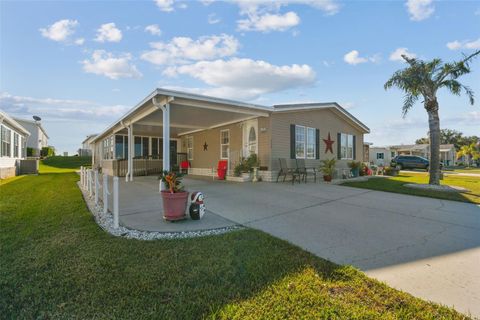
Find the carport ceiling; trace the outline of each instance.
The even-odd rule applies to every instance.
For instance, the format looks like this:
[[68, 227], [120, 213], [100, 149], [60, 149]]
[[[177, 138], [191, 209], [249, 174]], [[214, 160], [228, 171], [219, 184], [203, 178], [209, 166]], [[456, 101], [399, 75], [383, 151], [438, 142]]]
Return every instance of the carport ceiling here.
[[[244, 110], [240, 110], [237, 112], [203, 108], [172, 103], [170, 105], [170, 128], [172, 136], [196, 130], [200, 130], [215, 127], [220, 125], [244, 120], [256, 116], [253, 114], [247, 114]], [[163, 114], [161, 110], [157, 110], [140, 120], [134, 124], [134, 131], [157, 132], [161, 132]]]

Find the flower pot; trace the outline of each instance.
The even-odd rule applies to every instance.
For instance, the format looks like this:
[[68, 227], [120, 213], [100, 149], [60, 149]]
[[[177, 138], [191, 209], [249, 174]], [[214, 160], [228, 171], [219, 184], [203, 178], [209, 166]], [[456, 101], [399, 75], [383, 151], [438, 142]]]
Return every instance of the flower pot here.
[[330, 175], [324, 175], [323, 177], [324, 181], [329, 182], [333, 181], [332, 180], [332, 176]]
[[351, 171], [353, 177], [358, 177], [359, 175], [359, 168], [352, 168]]
[[168, 191], [161, 191], [162, 198], [163, 202], [163, 211], [164, 211], [163, 215], [165, 220], [172, 221], [185, 219], [186, 215], [185, 213], [186, 211], [189, 193], [185, 191], [176, 193], [171, 193]]

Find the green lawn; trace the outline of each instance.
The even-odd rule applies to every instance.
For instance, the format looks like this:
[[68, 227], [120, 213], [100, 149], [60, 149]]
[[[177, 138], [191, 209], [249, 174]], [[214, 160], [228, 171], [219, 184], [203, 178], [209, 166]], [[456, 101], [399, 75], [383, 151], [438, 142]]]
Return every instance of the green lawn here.
[[441, 184], [458, 186], [469, 189], [472, 192], [466, 193], [454, 193], [434, 191], [413, 189], [403, 186], [407, 183], [428, 183], [428, 173], [421, 173], [401, 172], [398, 177], [378, 178], [372, 178], [367, 181], [359, 182], [346, 182], [341, 185], [361, 188], [399, 193], [421, 196], [458, 201], [475, 203], [480, 204], [480, 177], [458, 176], [445, 176], [444, 180], [441, 181]]
[[56, 173], [63, 172], [74, 172], [80, 168], [80, 166], [91, 166], [92, 157], [85, 157], [71, 156], [67, 157], [57, 156], [53, 156], [46, 159], [40, 162], [39, 166], [40, 171], [45, 173], [52, 172], [50, 173], [58, 172]]
[[470, 168], [466, 168], [450, 170], [446, 170], [446, 172], [450, 172], [467, 173], [471, 173], [480, 174], [480, 168], [476, 167], [472, 167]]
[[48, 319], [52, 318], [75, 319], [143, 319], [147, 318], [170, 319], [197, 319], [201, 318], [240, 319], [414, 319], [466, 319], [462, 315], [450, 309], [412, 297], [366, 277], [364, 274], [349, 266], [339, 266], [314, 256], [288, 243], [258, 231], [242, 230], [219, 236], [180, 240], [139, 241], [113, 237], [99, 228], [88, 211], [77, 186], [78, 176], [74, 173], [42, 173], [37, 176], [28, 176], [6, 180], [0, 185], [0, 313], [4, 319]]

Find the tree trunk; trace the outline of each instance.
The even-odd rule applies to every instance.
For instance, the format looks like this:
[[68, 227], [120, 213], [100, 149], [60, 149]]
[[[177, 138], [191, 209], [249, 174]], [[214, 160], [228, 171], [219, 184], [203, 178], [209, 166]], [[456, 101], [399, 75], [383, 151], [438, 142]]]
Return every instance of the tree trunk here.
[[425, 109], [427, 110], [429, 119], [430, 146], [430, 157], [429, 174], [430, 172], [429, 180], [429, 184], [436, 185], [440, 185], [440, 122], [438, 112], [438, 103], [436, 99], [434, 101], [425, 101]]

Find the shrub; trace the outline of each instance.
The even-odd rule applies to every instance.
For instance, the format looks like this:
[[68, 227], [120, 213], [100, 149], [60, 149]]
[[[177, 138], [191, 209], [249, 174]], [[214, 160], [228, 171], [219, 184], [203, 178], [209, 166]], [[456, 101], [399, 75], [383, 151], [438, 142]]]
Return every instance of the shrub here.
[[328, 176], [333, 177], [335, 168], [336, 160], [335, 158], [331, 158], [333, 159], [329, 159], [323, 160], [321, 161], [322, 165], [321, 164], [320, 170], [323, 172], [324, 176]]
[[248, 172], [252, 172], [254, 167], [259, 167], [259, 163], [258, 158], [256, 154], [251, 154], [248, 158], [244, 159], [241, 160], [234, 168], [234, 175], [236, 176], [240, 176], [242, 172], [243, 173]]
[[55, 149], [53, 147], [47, 146], [49, 147], [43, 147], [40, 152], [40, 156], [43, 157], [47, 157], [54, 156], [55, 154]]
[[389, 167], [385, 167], [384, 171], [384, 175], [393, 176], [397, 176], [399, 171], [397, 168]]
[[36, 156], [36, 154], [35, 149], [31, 147], [27, 147], [27, 157], [32, 157]]

